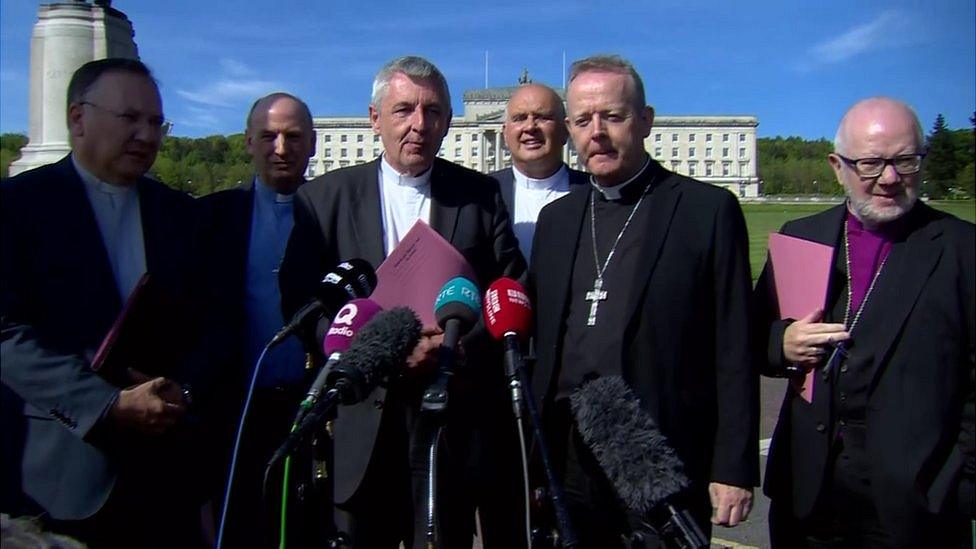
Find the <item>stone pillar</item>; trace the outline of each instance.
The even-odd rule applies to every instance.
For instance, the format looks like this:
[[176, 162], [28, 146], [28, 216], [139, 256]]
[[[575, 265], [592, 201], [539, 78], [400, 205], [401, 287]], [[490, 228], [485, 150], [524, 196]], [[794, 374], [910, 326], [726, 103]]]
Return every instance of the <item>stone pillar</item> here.
[[497, 129], [495, 135], [495, 154], [494, 171], [498, 171], [502, 169], [503, 156], [502, 137], [502, 133], [500, 129]]
[[134, 33], [131, 23], [123, 13], [111, 7], [109, 0], [96, 0], [93, 4], [80, 0], [41, 4], [38, 9], [38, 20], [33, 29], [30, 54], [29, 109], [29, 142], [22, 150], [22, 157], [10, 165], [10, 176], [30, 169], [59, 160], [70, 151], [66, 118], [66, 100], [68, 83], [74, 71], [89, 61], [111, 57], [138, 58], [137, 48], [133, 40]]

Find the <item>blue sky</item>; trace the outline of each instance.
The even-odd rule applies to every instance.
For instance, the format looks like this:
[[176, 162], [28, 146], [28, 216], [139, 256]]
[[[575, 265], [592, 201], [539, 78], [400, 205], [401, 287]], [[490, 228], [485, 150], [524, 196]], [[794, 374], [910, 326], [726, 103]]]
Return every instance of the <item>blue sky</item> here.
[[[759, 136], [798, 135], [807, 138], [831, 137], [844, 110], [859, 98], [883, 93], [914, 104], [927, 130], [941, 111], [952, 128], [967, 127], [976, 106], [976, 4], [973, 0], [881, 1], [798, 0], [729, 2], [686, 0], [596, 2], [538, 0], [438, 1], [266, 1], [114, 0], [113, 5], [127, 14], [134, 24], [140, 55], [160, 80], [166, 116], [175, 122], [175, 135], [197, 136], [239, 132], [251, 100], [269, 91], [287, 90], [307, 100], [314, 115], [366, 115], [372, 75], [386, 61], [401, 54], [421, 54], [436, 63], [448, 77], [456, 111], [460, 111], [462, 91], [485, 86], [485, 51], [488, 50], [488, 86], [513, 85], [524, 66], [535, 81], [561, 86], [563, 52], [568, 62], [596, 52], [619, 53], [632, 61], [644, 78], [649, 101], [660, 115], [747, 114], [759, 117]], [[0, 132], [27, 132], [29, 35], [36, 19], [37, 1], [0, 0]]]

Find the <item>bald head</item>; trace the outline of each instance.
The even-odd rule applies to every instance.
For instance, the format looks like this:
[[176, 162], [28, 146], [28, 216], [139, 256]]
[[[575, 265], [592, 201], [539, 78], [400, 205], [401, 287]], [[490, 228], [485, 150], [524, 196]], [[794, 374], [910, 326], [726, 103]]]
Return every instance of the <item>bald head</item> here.
[[515, 168], [525, 175], [533, 178], [542, 179], [552, 175], [562, 167], [562, 148], [568, 136], [564, 121], [565, 112], [562, 100], [555, 91], [546, 86], [534, 83], [521, 86], [513, 93], [506, 107], [506, 118], [503, 128], [503, 136], [510, 151]]
[[315, 134], [312, 119], [307, 105], [297, 97], [284, 93], [275, 93], [256, 100], [248, 116], [245, 137], [245, 146], [252, 159], [261, 182], [282, 194], [292, 194], [304, 181], [304, 175], [310, 157], [315, 151]]
[[834, 151], [850, 157], [849, 147], [868, 134], [876, 134], [882, 131], [889, 133], [893, 132], [912, 136], [919, 151], [924, 145], [924, 134], [915, 111], [904, 102], [889, 97], [875, 97], [862, 100], [850, 107], [841, 120], [834, 139]]

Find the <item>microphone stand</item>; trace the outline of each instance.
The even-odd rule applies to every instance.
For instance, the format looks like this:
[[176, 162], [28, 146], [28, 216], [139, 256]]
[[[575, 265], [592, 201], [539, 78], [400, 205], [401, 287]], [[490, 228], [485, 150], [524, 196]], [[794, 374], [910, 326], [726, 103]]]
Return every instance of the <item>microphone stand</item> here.
[[579, 540], [572, 526], [561, 484], [556, 476], [541, 427], [541, 416], [535, 402], [528, 370], [518, 350], [517, 338], [512, 334], [505, 337], [506, 373], [509, 377], [512, 396], [517, 418], [521, 416], [519, 400], [525, 403], [529, 412], [539, 452], [550, 489], [549, 493], [561, 539], [561, 546], [568, 549], [578, 547]]
[[427, 525], [426, 536], [428, 549], [432, 549], [437, 546], [437, 499], [436, 495], [437, 479], [438, 445], [444, 429], [444, 419], [449, 399], [448, 387], [449, 381], [453, 374], [453, 366], [455, 358], [455, 351], [452, 347], [441, 345], [438, 354], [438, 363], [439, 367], [437, 377], [424, 393], [421, 405], [422, 414], [430, 424], [430, 439], [428, 444], [427, 461]]

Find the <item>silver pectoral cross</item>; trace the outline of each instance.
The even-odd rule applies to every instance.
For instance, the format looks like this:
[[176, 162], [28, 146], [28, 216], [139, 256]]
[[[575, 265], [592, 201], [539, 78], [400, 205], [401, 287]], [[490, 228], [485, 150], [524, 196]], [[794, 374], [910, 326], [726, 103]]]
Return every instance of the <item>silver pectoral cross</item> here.
[[595, 326], [596, 322], [596, 317], [600, 300], [606, 300], [608, 295], [607, 291], [602, 290], [602, 277], [597, 277], [594, 282], [593, 291], [588, 291], [585, 295], [585, 300], [591, 301], [590, 311], [587, 320], [587, 326]]

